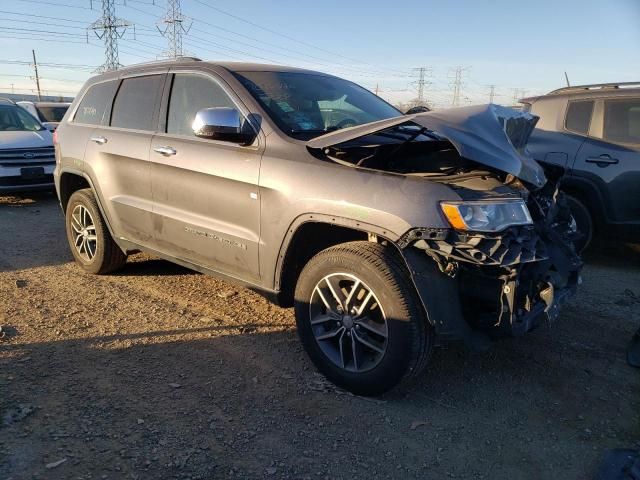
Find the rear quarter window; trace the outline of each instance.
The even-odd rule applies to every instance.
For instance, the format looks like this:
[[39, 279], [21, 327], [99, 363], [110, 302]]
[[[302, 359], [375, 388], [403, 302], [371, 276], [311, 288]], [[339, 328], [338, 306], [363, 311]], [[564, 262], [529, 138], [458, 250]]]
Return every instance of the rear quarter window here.
[[577, 133], [584, 135], [588, 134], [593, 109], [595, 101], [589, 100], [587, 101], [570, 101], [567, 110], [565, 121], [565, 129]]
[[90, 87], [82, 99], [74, 116], [73, 122], [96, 125], [101, 125], [106, 112], [111, 103], [117, 87], [117, 81], [110, 81], [97, 84]]
[[620, 143], [640, 144], [640, 98], [627, 99], [604, 100], [604, 113], [603, 138], [608, 141]]

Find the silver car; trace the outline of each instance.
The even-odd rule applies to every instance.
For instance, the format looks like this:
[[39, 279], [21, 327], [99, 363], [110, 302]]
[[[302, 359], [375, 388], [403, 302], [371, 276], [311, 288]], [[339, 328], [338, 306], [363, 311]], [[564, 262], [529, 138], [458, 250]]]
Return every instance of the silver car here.
[[558, 186], [563, 169], [543, 166], [525, 154], [526, 141], [537, 120], [532, 115], [491, 105], [405, 115], [369, 91], [349, 81], [318, 72], [278, 66], [181, 60], [134, 66], [89, 79], [58, 128], [56, 187], [65, 216], [68, 241], [78, 265], [90, 272], [103, 275], [123, 267], [128, 253], [142, 250], [196, 270], [238, 282], [263, 293], [281, 305], [294, 307], [299, 336], [314, 364], [333, 382], [359, 394], [378, 394], [423, 371], [435, 343], [458, 340], [479, 351], [489, 345], [489, 335], [522, 335], [542, 322], [556, 320], [560, 304], [577, 289], [582, 262], [573, 247], [574, 223]]
[[55, 165], [55, 158], [52, 134], [38, 120], [10, 100], [0, 98], [0, 194], [5, 193], [32, 190], [53, 189], [53, 173]]
[[39, 101], [35, 102], [31, 101], [19, 101], [15, 103], [23, 108], [36, 118], [51, 132], [55, 131], [59, 122], [64, 116], [71, 103], [65, 102], [47, 102]]

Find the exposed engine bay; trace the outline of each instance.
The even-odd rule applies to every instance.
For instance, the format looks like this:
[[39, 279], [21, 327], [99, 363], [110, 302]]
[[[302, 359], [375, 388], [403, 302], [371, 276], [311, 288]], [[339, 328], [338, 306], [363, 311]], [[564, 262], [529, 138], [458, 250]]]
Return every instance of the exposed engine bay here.
[[[396, 243], [402, 250], [429, 318], [441, 336], [472, 340], [478, 331], [521, 335], [538, 325], [541, 319], [553, 320], [557, 317], [560, 304], [573, 294], [579, 281], [582, 262], [573, 245], [578, 232], [559, 184], [564, 172], [563, 168], [537, 163], [526, 154], [524, 146], [538, 118], [525, 113], [492, 105], [409, 116], [407, 121], [351, 128], [351, 132], [334, 132], [309, 142], [312, 151], [321, 158], [350, 167], [362, 168], [415, 177], [448, 185], [461, 199], [453, 218], [447, 215], [452, 228], [413, 228]], [[493, 230], [473, 227], [464, 223], [471, 210], [466, 204], [485, 203], [480, 214], [491, 213], [491, 200], [507, 205], [521, 205], [520, 221], [495, 226]], [[510, 206], [506, 213], [516, 212], [517, 208]]]

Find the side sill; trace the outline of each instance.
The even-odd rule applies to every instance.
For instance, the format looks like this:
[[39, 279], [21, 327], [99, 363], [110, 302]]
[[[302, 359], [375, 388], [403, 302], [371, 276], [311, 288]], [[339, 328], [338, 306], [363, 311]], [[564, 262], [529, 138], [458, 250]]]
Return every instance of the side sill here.
[[215, 270], [201, 265], [196, 264], [184, 259], [176, 258], [150, 248], [143, 246], [122, 238], [117, 238], [116, 242], [123, 251], [129, 253], [141, 251], [206, 275], [214, 277], [244, 288], [254, 291], [276, 305], [281, 305], [280, 300], [280, 292], [266, 288], [261, 286]]

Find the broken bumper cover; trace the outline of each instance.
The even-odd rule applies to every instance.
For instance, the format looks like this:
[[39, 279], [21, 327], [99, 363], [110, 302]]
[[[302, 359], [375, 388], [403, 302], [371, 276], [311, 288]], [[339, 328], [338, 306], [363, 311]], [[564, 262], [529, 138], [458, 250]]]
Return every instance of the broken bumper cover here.
[[531, 225], [520, 227], [513, 227], [499, 233], [458, 232], [450, 229], [413, 229], [402, 237], [399, 243], [428, 317], [440, 337], [466, 340], [477, 330], [516, 336], [524, 334], [544, 320], [553, 321], [559, 314], [560, 305], [574, 294], [579, 283], [582, 263], [570, 244], [549, 231], [541, 234]]

